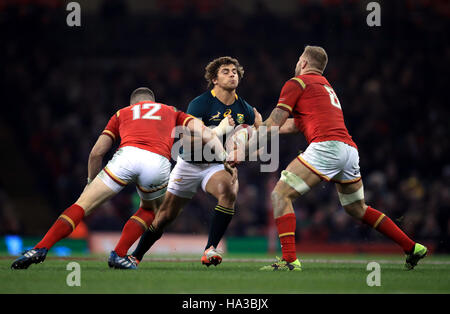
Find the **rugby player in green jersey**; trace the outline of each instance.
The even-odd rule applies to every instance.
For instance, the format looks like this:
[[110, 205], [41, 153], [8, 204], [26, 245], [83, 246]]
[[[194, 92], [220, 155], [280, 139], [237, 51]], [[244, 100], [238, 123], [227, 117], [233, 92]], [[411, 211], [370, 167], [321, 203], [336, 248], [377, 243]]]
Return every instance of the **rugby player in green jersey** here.
[[[221, 264], [222, 258], [222, 253], [216, 249], [235, 213], [235, 203], [238, 191], [238, 181], [232, 178], [237, 176], [236, 169], [226, 169], [227, 165], [216, 161], [207, 162], [202, 154], [189, 153], [185, 150], [177, 159], [177, 163], [171, 173], [165, 199], [153, 224], [142, 236], [136, 249], [131, 255], [138, 260], [141, 260], [150, 247], [161, 237], [164, 227], [176, 218], [180, 211], [194, 196], [200, 187], [206, 192], [214, 196], [217, 200], [217, 204], [214, 210], [211, 222], [208, 239], [201, 261], [206, 266]], [[186, 113], [202, 120], [205, 125], [213, 129], [219, 138], [225, 138], [226, 134], [233, 130], [233, 126], [241, 124], [254, 125], [255, 119], [262, 120], [261, 115], [243, 99], [237, 95], [236, 90], [244, 74], [243, 68], [236, 59], [229, 57], [220, 57], [210, 62], [205, 69], [205, 78], [208, 83], [208, 90], [190, 102]]]

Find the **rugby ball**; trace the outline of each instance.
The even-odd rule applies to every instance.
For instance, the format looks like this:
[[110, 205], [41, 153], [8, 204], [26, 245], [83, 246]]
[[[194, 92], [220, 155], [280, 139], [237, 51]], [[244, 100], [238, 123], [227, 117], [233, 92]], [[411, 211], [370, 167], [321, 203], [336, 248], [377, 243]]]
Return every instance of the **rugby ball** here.
[[247, 124], [239, 124], [227, 137], [227, 139], [225, 145], [227, 152], [230, 152], [234, 150], [244, 150], [247, 143], [254, 134], [255, 132], [255, 128]]

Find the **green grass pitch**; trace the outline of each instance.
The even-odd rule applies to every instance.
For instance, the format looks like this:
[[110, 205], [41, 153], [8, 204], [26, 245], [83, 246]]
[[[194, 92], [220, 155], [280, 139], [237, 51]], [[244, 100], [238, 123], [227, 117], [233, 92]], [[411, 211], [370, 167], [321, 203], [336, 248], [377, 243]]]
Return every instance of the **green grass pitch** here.
[[[301, 255], [303, 272], [267, 272], [259, 271], [260, 267], [271, 263], [272, 256], [264, 255], [236, 255], [228, 254], [224, 259], [223, 263], [216, 267], [212, 266], [208, 268], [200, 264], [199, 256], [147, 256], [136, 271], [108, 269], [106, 256], [75, 256], [62, 259], [49, 255], [43, 264], [32, 265], [26, 270], [11, 270], [10, 266], [15, 257], [0, 256], [0, 294], [57, 293], [71, 294], [76, 293], [88, 294], [93, 293], [112, 294], [116, 293], [175, 294], [300, 294], [304, 293], [321, 294], [365, 293], [412, 294], [450, 294], [450, 255], [436, 255], [424, 258], [414, 270], [408, 272], [403, 269], [404, 257], [399, 255]], [[66, 279], [71, 272], [65, 268], [69, 262], [77, 262], [80, 266], [80, 286], [67, 286]], [[366, 269], [368, 263], [373, 261], [380, 264], [380, 286], [368, 286], [367, 278], [371, 271]]]

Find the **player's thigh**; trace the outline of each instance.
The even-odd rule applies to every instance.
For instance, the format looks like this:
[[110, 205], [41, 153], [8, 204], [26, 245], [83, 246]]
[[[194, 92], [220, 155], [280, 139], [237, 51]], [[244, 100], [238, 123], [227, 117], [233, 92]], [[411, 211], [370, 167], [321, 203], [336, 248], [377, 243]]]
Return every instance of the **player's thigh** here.
[[150, 201], [157, 199], [163, 196], [167, 189], [170, 173], [171, 164], [168, 159], [158, 154], [147, 151], [142, 151], [140, 158], [137, 161], [136, 171], [137, 175], [136, 182], [136, 188], [141, 200]]
[[[279, 187], [280, 191], [284, 191], [289, 192], [290, 190], [293, 195], [292, 189], [300, 194], [305, 194], [311, 188], [318, 184], [322, 179], [315, 173], [298, 160], [296, 157], [287, 167], [282, 173], [281, 181], [286, 184], [280, 184]], [[287, 189], [288, 185], [291, 189]]]
[[363, 184], [362, 180], [351, 183], [346, 183], [344, 184], [340, 183], [336, 183], [336, 187], [341, 204], [347, 212], [352, 216], [359, 219], [363, 217], [364, 214], [367, 207], [365, 203], [364, 197]]
[[110, 198], [117, 194], [117, 193], [108, 186], [97, 176], [89, 185], [87, 185], [83, 192], [75, 203], [80, 206], [84, 209], [86, 214], [87, 214], [94, 209]]
[[138, 149], [131, 147], [122, 147], [116, 152], [111, 160], [107, 164], [100, 172], [96, 177], [93, 182], [97, 180], [101, 181], [102, 183], [116, 194], [120, 192], [125, 186], [134, 180], [135, 174], [134, 163], [132, 162], [134, 153], [133, 149]]
[[197, 192], [198, 189], [201, 184], [203, 178], [201, 174], [204, 167], [200, 165], [191, 163], [185, 161], [180, 157], [178, 157], [177, 162], [175, 166], [172, 170], [170, 174], [168, 186], [167, 191], [180, 197], [188, 199], [192, 199]]
[[281, 180], [279, 180], [271, 194], [271, 198], [274, 218], [277, 218], [289, 213], [293, 213], [294, 211], [292, 202], [302, 194], [298, 192], [288, 184]]
[[238, 191], [238, 179], [232, 184], [232, 178], [231, 174], [224, 170], [220, 170], [211, 175], [207, 181], [204, 190], [218, 199], [223, 198], [229, 199], [230, 202], [234, 202], [236, 198]]
[[275, 186], [272, 192], [271, 196], [272, 202], [278, 202], [280, 198], [293, 200], [299, 197], [301, 194], [298, 192], [292, 187], [287, 183], [281, 180], [279, 180]]
[[156, 213], [163, 202], [164, 200], [165, 194], [163, 195], [158, 197], [150, 200], [142, 199], [141, 197], [140, 204], [140, 208], [142, 208], [148, 210], [152, 210]]
[[307, 168], [296, 158], [290, 163], [286, 169], [281, 172], [281, 176], [274, 189], [271, 194], [271, 198], [275, 217], [278, 217], [287, 213], [293, 212], [292, 202], [301, 195], [306, 193], [321, 180], [317, 175]]

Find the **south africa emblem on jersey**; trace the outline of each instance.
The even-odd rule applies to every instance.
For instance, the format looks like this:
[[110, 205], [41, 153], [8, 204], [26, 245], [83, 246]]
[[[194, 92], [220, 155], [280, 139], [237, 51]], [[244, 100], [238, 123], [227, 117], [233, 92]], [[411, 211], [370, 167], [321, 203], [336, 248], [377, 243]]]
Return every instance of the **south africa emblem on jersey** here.
[[240, 124], [244, 123], [245, 119], [244, 118], [244, 114], [239, 114], [238, 112], [237, 117], [237, 122]]
[[209, 118], [210, 122], [212, 120], [220, 120], [220, 116], [221, 114], [218, 110], [217, 114], [211, 116], [210, 120]]

